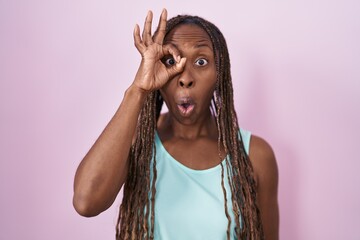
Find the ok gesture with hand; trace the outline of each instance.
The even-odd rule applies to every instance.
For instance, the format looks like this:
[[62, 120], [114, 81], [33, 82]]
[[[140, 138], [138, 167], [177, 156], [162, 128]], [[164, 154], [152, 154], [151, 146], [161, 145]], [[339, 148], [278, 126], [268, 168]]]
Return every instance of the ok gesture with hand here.
[[[146, 17], [142, 37], [140, 37], [140, 29], [138, 25], [135, 26], [134, 33], [134, 41], [135, 45], [142, 57], [141, 63], [137, 73], [133, 84], [145, 92], [150, 92], [159, 89], [171, 78], [182, 71], [185, 65], [186, 59], [180, 57], [179, 51], [173, 46], [169, 44], [163, 46], [163, 42], [166, 32], [167, 12], [165, 8], [161, 14], [157, 30], [152, 36], [151, 33], [151, 28], [153, 16], [152, 12], [150, 10]], [[161, 61], [166, 55], [171, 55], [175, 62], [172, 66], [167, 66]]]

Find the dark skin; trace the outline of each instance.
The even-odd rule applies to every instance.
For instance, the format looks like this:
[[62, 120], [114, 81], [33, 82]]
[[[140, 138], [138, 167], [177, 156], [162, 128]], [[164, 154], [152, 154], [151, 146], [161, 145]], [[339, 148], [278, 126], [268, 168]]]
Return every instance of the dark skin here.
[[[126, 178], [128, 166], [128, 154], [135, 135], [137, 118], [147, 95], [151, 92], [159, 89], [170, 112], [160, 116], [157, 129], [164, 146], [171, 155], [180, 162], [190, 168], [199, 170], [213, 167], [218, 164], [225, 155], [223, 147], [218, 152], [218, 134], [216, 124], [209, 108], [211, 99], [216, 83], [216, 72], [214, 54], [211, 40], [205, 31], [196, 25], [190, 24], [180, 25], [176, 27], [165, 37], [167, 13], [165, 9], [161, 15], [157, 33], [151, 35], [152, 13], [148, 13], [141, 38], [139, 26], [135, 25], [134, 38], [135, 45], [142, 57], [139, 69], [132, 84], [128, 89], [118, 110], [103, 132], [79, 165], [75, 178], [74, 187], [74, 208], [83, 216], [94, 216], [105, 210], [112, 205]], [[257, 183], [258, 203], [261, 214], [266, 239], [278, 239], [279, 218], [277, 198], [278, 172], [274, 154], [269, 144], [262, 138], [252, 135], [250, 143], [250, 151], [249, 156], [253, 166], [255, 179]]]
[[[219, 164], [217, 141], [218, 134], [215, 121], [211, 114], [209, 107], [210, 103], [216, 84], [216, 70], [212, 44], [207, 34], [202, 29], [195, 25], [187, 25], [178, 26], [168, 34], [164, 42], [166, 44], [170, 44], [176, 47], [182, 57], [185, 57], [187, 60], [183, 71], [165, 84], [160, 91], [170, 112], [161, 117], [158, 126], [159, 135], [165, 147], [172, 156], [180, 162], [189, 167], [195, 169], [206, 169]], [[170, 67], [172, 58], [171, 57], [165, 58], [165, 64]]]

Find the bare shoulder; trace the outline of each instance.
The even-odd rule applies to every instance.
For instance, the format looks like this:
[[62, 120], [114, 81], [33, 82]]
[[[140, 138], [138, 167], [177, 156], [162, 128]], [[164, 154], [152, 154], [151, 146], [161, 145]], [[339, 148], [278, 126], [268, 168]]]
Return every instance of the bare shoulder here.
[[257, 136], [252, 135], [250, 142], [250, 150], [249, 157], [252, 164], [253, 165], [254, 175], [257, 185], [257, 202], [260, 212], [264, 230], [265, 239], [272, 240], [279, 240], [279, 210], [277, 197], [278, 185], [278, 170], [274, 152], [269, 144], [263, 139]]
[[256, 180], [258, 184], [264, 183], [264, 181], [270, 183], [272, 182], [277, 185], [278, 175], [278, 170], [275, 155], [273, 150], [269, 143], [262, 138], [252, 134], [250, 142], [249, 157], [252, 164], [255, 176], [255, 180]]

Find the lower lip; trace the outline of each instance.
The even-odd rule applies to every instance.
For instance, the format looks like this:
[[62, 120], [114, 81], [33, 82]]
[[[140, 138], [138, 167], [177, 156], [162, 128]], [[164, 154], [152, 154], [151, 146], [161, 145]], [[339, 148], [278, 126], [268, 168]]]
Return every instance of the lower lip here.
[[189, 116], [192, 112], [194, 108], [194, 105], [190, 105], [186, 108], [181, 105], [177, 105], [180, 112], [183, 116]]

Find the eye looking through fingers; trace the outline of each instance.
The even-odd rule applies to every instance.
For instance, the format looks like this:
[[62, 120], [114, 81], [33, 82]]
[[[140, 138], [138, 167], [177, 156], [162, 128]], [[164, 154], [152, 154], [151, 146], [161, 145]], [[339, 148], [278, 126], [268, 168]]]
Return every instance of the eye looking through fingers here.
[[162, 60], [163, 64], [167, 67], [171, 67], [176, 64], [176, 62], [174, 58], [172, 57], [174, 56], [169, 55], [171, 56], [165, 56]]

